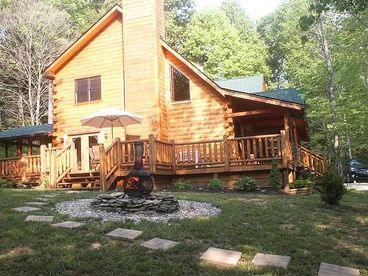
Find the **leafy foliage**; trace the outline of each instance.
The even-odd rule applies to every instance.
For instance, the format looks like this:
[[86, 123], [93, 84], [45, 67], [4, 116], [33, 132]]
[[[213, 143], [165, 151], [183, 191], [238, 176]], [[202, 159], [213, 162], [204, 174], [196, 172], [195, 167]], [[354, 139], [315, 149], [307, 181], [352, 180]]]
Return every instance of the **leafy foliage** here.
[[209, 185], [209, 189], [215, 191], [223, 190], [223, 184], [221, 180], [217, 179], [212, 179], [211, 181], [210, 179]]
[[236, 190], [249, 192], [254, 191], [257, 189], [257, 184], [255, 179], [251, 177], [243, 177], [236, 182], [235, 187]]
[[183, 180], [179, 180], [175, 182], [174, 187], [179, 190], [190, 190], [192, 189], [192, 185], [187, 181]]
[[289, 187], [292, 189], [307, 188], [313, 186], [314, 182], [310, 179], [309, 178], [305, 179], [298, 179], [293, 182], [289, 184]]
[[16, 187], [16, 183], [12, 180], [8, 179], [0, 179], [0, 188], [14, 188]]
[[267, 52], [266, 45], [259, 37], [249, 20], [244, 15], [244, 11], [233, 15], [232, 10], [243, 10], [233, 1], [224, 2], [222, 9], [208, 9], [195, 13], [185, 32], [186, 39], [181, 51], [189, 60], [203, 68], [206, 74], [213, 79], [229, 78], [259, 74], [267, 75], [269, 71], [266, 64]]
[[273, 159], [271, 164], [270, 179], [270, 185], [275, 188], [278, 189], [281, 187], [281, 173], [279, 167], [279, 162], [277, 159]]
[[329, 170], [325, 175], [321, 177], [319, 183], [321, 187], [321, 200], [325, 202], [330, 205], [339, 205], [339, 203], [343, 196], [346, 191], [345, 187], [344, 186], [344, 178], [335, 171], [333, 170]]

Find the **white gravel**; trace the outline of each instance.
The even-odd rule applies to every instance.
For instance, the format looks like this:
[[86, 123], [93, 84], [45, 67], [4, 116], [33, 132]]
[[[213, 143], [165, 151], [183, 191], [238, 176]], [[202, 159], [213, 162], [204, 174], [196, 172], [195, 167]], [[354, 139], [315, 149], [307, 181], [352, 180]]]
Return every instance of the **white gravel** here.
[[152, 212], [122, 213], [118, 213], [102, 211], [95, 209], [91, 206], [92, 199], [80, 199], [76, 200], [63, 202], [55, 204], [55, 208], [58, 213], [77, 218], [101, 218], [103, 222], [110, 221], [122, 221], [131, 220], [137, 223], [144, 220], [149, 221], [165, 223], [175, 220], [179, 220], [189, 218], [215, 216], [219, 214], [221, 210], [209, 203], [191, 201], [179, 200], [179, 210], [171, 214]]

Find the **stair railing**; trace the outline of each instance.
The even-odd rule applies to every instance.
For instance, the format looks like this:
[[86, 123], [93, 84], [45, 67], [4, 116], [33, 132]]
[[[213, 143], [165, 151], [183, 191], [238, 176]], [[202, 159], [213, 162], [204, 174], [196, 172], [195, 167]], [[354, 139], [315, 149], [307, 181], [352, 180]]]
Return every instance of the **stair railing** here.
[[301, 146], [298, 146], [299, 152], [299, 165], [300, 165], [311, 171], [316, 173], [316, 174], [320, 175], [324, 174], [327, 170], [327, 159], [324, 157], [314, 153], [307, 149]]
[[62, 149], [58, 148], [49, 148], [50, 154], [49, 165], [49, 169], [50, 187], [54, 189], [57, 188], [57, 184], [61, 182], [68, 174], [68, 173], [72, 171], [76, 168], [77, 162], [77, 154], [74, 143], [72, 143]]

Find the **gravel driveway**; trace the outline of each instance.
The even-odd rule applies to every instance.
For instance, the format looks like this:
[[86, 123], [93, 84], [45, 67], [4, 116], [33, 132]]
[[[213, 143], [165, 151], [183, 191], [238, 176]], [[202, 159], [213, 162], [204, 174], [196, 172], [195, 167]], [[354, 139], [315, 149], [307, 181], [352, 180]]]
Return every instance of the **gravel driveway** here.
[[346, 185], [348, 190], [349, 189], [353, 189], [359, 191], [368, 191], [368, 183], [348, 183]]

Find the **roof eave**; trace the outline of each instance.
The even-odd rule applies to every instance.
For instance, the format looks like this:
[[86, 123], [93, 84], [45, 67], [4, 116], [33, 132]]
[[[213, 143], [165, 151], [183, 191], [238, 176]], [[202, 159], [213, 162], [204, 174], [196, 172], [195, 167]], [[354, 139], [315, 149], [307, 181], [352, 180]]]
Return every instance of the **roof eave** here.
[[230, 96], [243, 99], [256, 101], [274, 105], [287, 108], [298, 110], [303, 110], [305, 105], [296, 103], [283, 100], [276, 99], [265, 96], [255, 95], [252, 93], [241, 92], [228, 89], [224, 89], [225, 91], [225, 96]]

